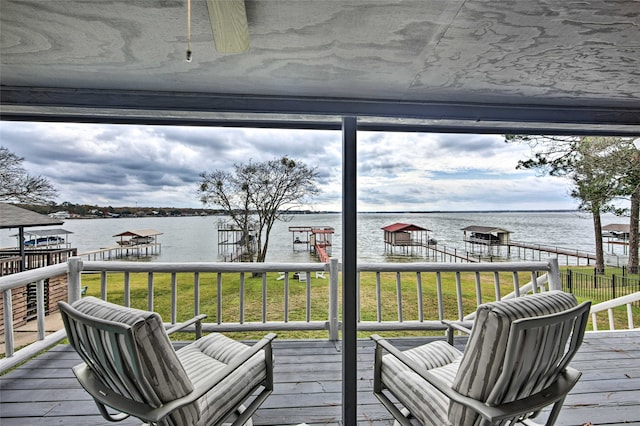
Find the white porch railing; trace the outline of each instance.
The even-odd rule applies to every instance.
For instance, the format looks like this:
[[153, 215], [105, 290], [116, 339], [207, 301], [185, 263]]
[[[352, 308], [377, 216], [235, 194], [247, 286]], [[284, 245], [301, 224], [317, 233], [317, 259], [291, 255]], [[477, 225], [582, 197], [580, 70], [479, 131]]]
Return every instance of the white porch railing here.
[[[330, 330], [337, 329], [338, 259], [333, 259], [329, 264], [315, 263], [145, 263], [135, 262], [83, 261], [73, 260], [80, 265], [81, 272], [99, 272], [101, 276], [101, 299], [107, 300], [107, 272], [124, 272], [124, 306], [130, 306], [131, 302], [130, 273], [148, 273], [147, 309], [154, 311], [155, 274], [171, 273], [171, 303], [170, 322], [174, 325], [177, 321], [178, 298], [177, 273], [193, 274], [193, 316], [200, 315], [201, 297], [200, 273], [212, 273], [216, 275], [216, 288], [217, 302], [215, 318], [208, 318], [212, 322], [202, 323], [203, 331], [213, 331], [226, 332], [237, 331]], [[329, 296], [328, 316], [326, 320], [313, 320], [311, 313], [312, 296], [311, 291], [312, 272], [329, 272], [328, 288]], [[223, 304], [222, 297], [223, 291], [222, 286], [223, 274], [238, 273], [240, 282], [238, 294], [239, 305], [237, 322], [224, 322], [222, 318]], [[261, 321], [246, 322], [245, 317], [245, 278], [247, 274], [261, 274]], [[267, 302], [268, 286], [267, 273], [283, 273], [284, 308], [281, 321], [267, 321], [270, 308]], [[305, 321], [289, 321], [290, 311], [289, 305], [290, 283], [295, 274], [302, 274], [306, 292]], [[337, 340], [337, 331], [330, 334], [330, 338]]]
[[[69, 263], [58, 264], [10, 275], [0, 277], [0, 290], [3, 295], [3, 304], [5, 347], [5, 358], [0, 360], [0, 373], [28, 359], [41, 351], [65, 338], [66, 334], [64, 329], [45, 337], [44, 281], [49, 278], [67, 273]], [[37, 316], [37, 332], [38, 340], [14, 354], [14, 336], [12, 294], [12, 290], [23, 287], [35, 282], [36, 284]], [[78, 291], [74, 293], [71, 279], [69, 279], [69, 300], [77, 300], [79, 296], [79, 286], [76, 285]]]
[[[200, 274], [216, 275], [216, 295], [222, 295], [222, 274], [239, 274], [239, 284], [237, 298], [239, 305], [237, 318], [231, 322], [222, 319], [224, 309], [222, 297], [217, 297], [215, 315], [203, 324], [203, 331], [246, 331], [327, 330], [330, 340], [338, 340], [340, 327], [339, 314], [339, 265], [337, 259], [332, 259], [329, 264], [315, 263], [155, 263], [103, 261], [83, 261], [77, 257], [65, 263], [0, 278], [0, 291], [4, 296], [5, 343], [6, 357], [0, 361], [0, 372], [7, 370], [66, 337], [64, 329], [45, 337], [44, 328], [44, 279], [62, 274], [69, 273], [69, 302], [79, 300], [83, 273], [100, 273], [101, 297], [107, 299], [109, 273], [120, 272], [117, 285], [123, 289], [124, 305], [131, 305], [130, 273], [148, 273], [147, 309], [154, 311], [155, 275], [167, 273], [171, 275], [171, 311], [168, 320], [173, 324], [177, 323], [178, 297], [177, 274], [193, 274], [193, 315], [200, 315]], [[466, 320], [479, 303], [516, 296], [542, 286], [559, 290], [560, 284], [557, 261], [552, 259], [544, 262], [514, 262], [469, 264], [459, 263], [383, 263], [358, 265], [358, 294], [361, 294], [360, 278], [367, 274], [375, 276], [375, 290], [366, 290], [375, 293], [375, 317], [370, 317], [371, 307], [362, 308], [362, 301], [358, 299], [358, 329], [364, 331], [405, 330], [446, 330], [441, 320]], [[38, 306], [38, 341], [14, 353], [13, 324], [11, 300], [11, 290], [37, 282]], [[261, 274], [261, 320], [245, 321], [245, 274]], [[305, 272], [305, 319], [290, 321], [289, 294], [293, 273]], [[312, 303], [311, 278], [315, 272], [328, 272], [326, 283], [328, 305], [322, 319], [312, 315]], [[268, 302], [268, 295], [273, 293], [273, 278], [268, 280], [267, 273], [283, 273], [284, 277], [278, 291], [284, 291], [284, 307], [282, 313], [274, 313]], [[425, 305], [431, 300], [422, 300], [427, 290], [433, 292], [437, 301], [437, 312], [425, 312]], [[392, 300], [382, 291], [384, 281], [388, 290], [390, 278], [394, 288]], [[445, 275], [454, 278], [455, 291], [442, 283]], [[451, 318], [451, 309], [445, 309], [445, 300], [456, 304], [455, 317]], [[415, 297], [403, 298], [403, 291], [415, 291]], [[390, 301], [393, 306], [393, 316], [388, 314]], [[267, 320], [280, 315], [280, 320]], [[471, 303], [467, 297], [473, 292]], [[519, 281], [527, 277], [524, 285]], [[466, 287], [463, 296], [463, 282]]]
[[615, 330], [614, 317], [614, 309], [622, 306], [626, 306], [627, 318], [627, 326], [629, 330], [634, 328], [634, 321], [632, 303], [640, 301], [640, 291], [632, 294], [624, 296], [604, 302], [592, 306], [590, 312], [592, 317], [593, 331], [598, 331], [597, 313], [605, 311], [608, 313], [609, 330]]

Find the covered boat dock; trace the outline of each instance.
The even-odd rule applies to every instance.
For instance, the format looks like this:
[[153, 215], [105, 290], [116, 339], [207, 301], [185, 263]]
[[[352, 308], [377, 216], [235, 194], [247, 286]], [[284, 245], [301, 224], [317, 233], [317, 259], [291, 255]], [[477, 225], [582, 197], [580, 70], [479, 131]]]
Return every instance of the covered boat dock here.
[[465, 244], [465, 250], [469, 244], [471, 248], [471, 253], [477, 253], [481, 255], [494, 256], [502, 256], [501, 247], [509, 245], [511, 231], [496, 227], [472, 225], [461, 229], [464, 233], [463, 240]]
[[[24, 234], [25, 238], [24, 243], [25, 247], [29, 249], [34, 248], [70, 248], [71, 246], [67, 236], [74, 233], [73, 232], [60, 228], [55, 229], [24, 230]], [[18, 237], [18, 235], [14, 235], [13, 236]]]
[[[112, 250], [115, 251], [115, 257], [138, 256], [136, 257], [149, 256], [160, 253], [161, 249], [161, 244], [158, 240], [158, 236], [163, 233], [154, 229], [143, 229], [141, 230], [128, 230], [112, 236], [120, 238], [116, 241], [118, 246], [101, 249], [100, 251], [109, 251], [109, 258]], [[89, 253], [82, 253], [84, 255]]]
[[624, 224], [609, 224], [602, 227], [603, 236], [606, 240], [607, 250], [611, 253], [616, 253], [616, 247], [622, 247], [622, 254], [628, 255], [629, 251], [630, 223]]
[[394, 254], [413, 255], [417, 254], [422, 255], [424, 249], [437, 245], [437, 241], [429, 237], [430, 229], [424, 228], [413, 224], [399, 223], [395, 223], [382, 228], [384, 232], [384, 239], [385, 251]]

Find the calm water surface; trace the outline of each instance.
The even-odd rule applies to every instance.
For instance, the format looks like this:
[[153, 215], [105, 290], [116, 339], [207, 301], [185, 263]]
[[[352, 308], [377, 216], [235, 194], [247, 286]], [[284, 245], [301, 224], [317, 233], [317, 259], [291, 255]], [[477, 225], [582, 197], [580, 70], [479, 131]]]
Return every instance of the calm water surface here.
[[[429, 237], [437, 239], [439, 246], [446, 246], [452, 249], [465, 250], [462, 228], [472, 225], [497, 227], [512, 231], [511, 240], [594, 252], [594, 235], [590, 216], [575, 212], [504, 212], [470, 213], [459, 213], [361, 214], [358, 219], [358, 249], [360, 262], [398, 261], [405, 258], [391, 257], [385, 254], [382, 227], [398, 222], [414, 224], [431, 230]], [[163, 233], [158, 240], [162, 245], [161, 253], [146, 260], [161, 262], [212, 261], [222, 260], [218, 244], [217, 225], [224, 217], [209, 216], [205, 217], [175, 217], [66, 220], [62, 228], [72, 232], [68, 240], [80, 253], [117, 245], [113, 235], [126, 231], [153, 228]], [[266, 261], [306, 262], [316, 260], [304, 250], [293, 250], [292, 235], [288, 230], [288, 226], [334, 226], [332, 257], [341, 257], [342, 237], [341, 214], [311, 214], [293, 216], [290, 222], [279, 222], [274, 225]], [[17, 233], [16, 229], [2, 229], [0, 233], [0, 247], [16, 246], [15, 237], [9, 236]], [[626, 219], [608, 215], [603, 218], [603, 224], [624, 223]], [[424, 257], [413, 257], [412, 261], [426, 261]]]

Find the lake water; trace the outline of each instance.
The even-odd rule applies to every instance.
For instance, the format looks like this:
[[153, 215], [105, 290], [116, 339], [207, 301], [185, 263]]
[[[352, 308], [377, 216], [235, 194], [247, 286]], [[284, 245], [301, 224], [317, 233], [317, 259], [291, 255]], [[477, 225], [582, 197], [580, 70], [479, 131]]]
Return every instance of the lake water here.
[[[401, 261], [404, 259], [385, 255], [382, 227], [398, 222], [408, 223], [432, 230], [428, 236], [437, 240], [439, 246], [446, 246], [452, 249], [465, 250], [461, 228], [473, 225], [496, 227], [511, 231], [511, 240], [594, 252], [594, 235], [591, 217], [583, 213], [571, 212], [496, 212], [476, 213], [393, 213], [361, 214], [358, 218], [358, 256], [360, 262]], [[126, 231], [153, 228], [163, 233], [158, 239], [162, 246], [162, 252], [148, 260], [161, 262], [220, 261], [217, 230], [217, 224], [225, 217], [208, 216], [204, 217], [164, 217], [66, 220], [62, 228], [72, 232], [68, 240], [80, 253], [117, 245], [113, 235]], [[340, 258], [342, 243], [341, 214], [310, 214], [305, 215], [294, 215], [290, 222], [278, 222], [274, 225], [268, 250], [267, 261], [306, 262], [316, 260], [305, 250], [293, 250], [293, 235], [288, 230], [289, 226], [334, 226], [332, 256]], [[0, 247], [16, 246], [15, 237], [9, 236], [18, 233], [16, 229], [1, 229], [0, 234]], [[625, 223], [628, 219], [605, 215], [602, 224]], [[414, 257], [410, 261], [424, 261], [429, 259]]]

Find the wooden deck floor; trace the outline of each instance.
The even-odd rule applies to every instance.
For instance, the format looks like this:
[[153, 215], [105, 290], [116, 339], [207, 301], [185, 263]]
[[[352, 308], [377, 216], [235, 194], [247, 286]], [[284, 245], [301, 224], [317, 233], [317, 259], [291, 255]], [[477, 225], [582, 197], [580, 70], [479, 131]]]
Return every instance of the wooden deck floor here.
[[[640, 332], [625, 332], [588, 333], [581, 349], [572, 365], [584, 373], [582, 379], [567, 399], [558, 425], [597, 425], [640, 424]], [[292, 425], [305, 422], [310, 425], [341, 425], [341, 360], [340, 345], [323, 340], [299, 340], [293, 341], [275, 340], [274, 345], [276, 389], [256, 414], [253, 421], [258, 425]], [[1, 426], [26, 425], [111, 425], [100, 417], [91, 399], [79, 386], [69, 368], [80, 361], [68, 345], [60, 345], [0, 378], [0, 422]], [[359, 387], [358, 396], [360, 425], [391, 425], [390, 417], [372, 395], [372, 374], [373, 344], [368, 340], [360, 340], [359, 345]], [[393, 339], [400, 348], [412, 347], [425, 341], [416, 339]], [[128, 420], [121, 425], [139, 425], [140, 421]]]

